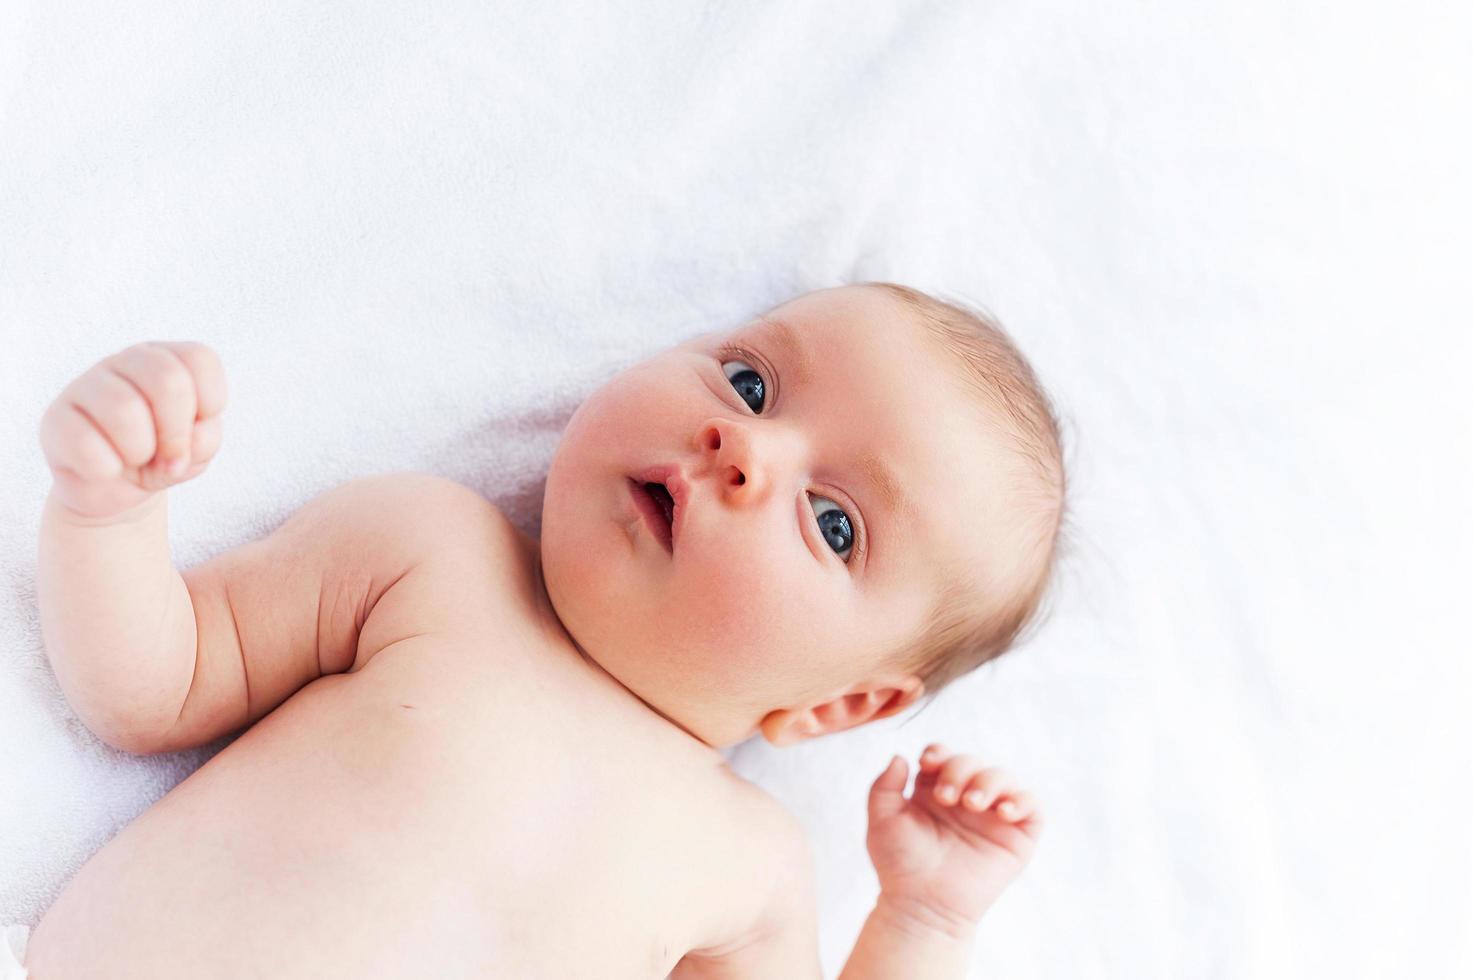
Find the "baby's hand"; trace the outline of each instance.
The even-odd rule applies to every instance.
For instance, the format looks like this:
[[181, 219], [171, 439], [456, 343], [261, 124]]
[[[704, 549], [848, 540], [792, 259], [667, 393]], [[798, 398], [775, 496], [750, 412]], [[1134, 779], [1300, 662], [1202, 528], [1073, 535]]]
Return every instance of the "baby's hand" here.
[[912, 797], [903, 796], [909, 767], [899, 755], [874, 783], [870, 792], [867, 848], [881, 884], [880, 902], [923, 923], [964, 930], [974, 925], [1005, 887], [1021, 872], [1031, 857], [1043, 823], [1035, 799], [1001, 768], [984, 768], [970, 755], [950, 755], [941, 745], [932, 744], [922, 756]]
[[218, 450], [222, 435], [221, 413], [226, 401], [226, 376], [215, 352], [199, 342], [142, 342], [101, 360], [64, 389], [43, 415], [39, 438], [54, 479], [53, 491], [62, 505], [78, 515], [91, 518], [107, 518], [137, 506], [158, 491], [200, 475]]

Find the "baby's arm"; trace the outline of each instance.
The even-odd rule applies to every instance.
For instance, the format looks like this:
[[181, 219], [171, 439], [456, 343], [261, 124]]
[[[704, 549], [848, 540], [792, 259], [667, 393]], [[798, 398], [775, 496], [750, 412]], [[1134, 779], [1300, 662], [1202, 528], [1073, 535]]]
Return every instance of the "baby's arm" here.
[[[1042, 824], [1036, 801], [1002, 769], [982, 769], [971, 755], [951, 755], [935, 744], [923, 754], [912, 798], [904, 797], [908, 768], [898, 755], [870, 788], [867, 847], [881, 883], [881, 893], [838, 980], [959, 980], [967, 973], [977, 921], [1030, 858]], [[723, 980], [752, 977], [819, 977], [816, 906], [811, 854], [800, 823], [776, 807], [781, 819], [777, 832], [766, 836], [768, 898], [762, 914], [746, 931], [717, 946], [689, 951], [670, 975], [671, 980]]]
[[977, 921], [1030, 859], [1043, 823], [1035, 800], [1002, 769], [983, 769], [972, 756], [950, 756], [941, 745], [932, 745], [923, 754], [912, 798], [904, 797], [907, 769], [904, 758], [897, 756], [871, 787], [867, 846], [881, 883], [880, 895], [838, 980], [959, 980], [967, 973]]
[[958, 980], [965, 977], [972, 953], [974, 927], [962, 928], [956, 924], [932, 920], [920, 920], [889, 905], [882, 896], [868, 917], [838, 980]]
[[[129, 348], [99, 362], [65, 388], [44, 414], [39, 437], [55, 482], [42, 510], [36, 586], [45, 648], [66, 699], [86, 725], [115, 748], [136, 749], [175, 718], [191, 680], [195, 623], [188, 589], [169, 558], [165, 488], [201, 473], [219, 447], [226, 381], [218, 359], [209, 348], [194, 343], [144, 343]], [[171, 474], [168, 463], [177, 458], [185, 468]]]
[[[178, 573], [168, 551], [165, 488], [175, 482], [159, 462], [171, 446], [190, 446], [184, 479], [200, 474], [218, 447], [224, 377], [213, 354], [199, 345], [145, 345], [106, 359], [66, 389], [43, 418], [41, 438], [55, 481], [42, 518], [37, 588], [46, 650], [67, 700], [87, 726], [112, 746], [140, 754], [175, 751], [205, 743], [255, 722], [314, 679], [361, 665], [396, 637], [374, 626], [373, 607], [446, 535], [463, 532], [467, 517], [488, 505], [471, 489], [440, 477], [414, 473], [379, 474], [350, 480], [310, 500], [272, 533]], [[187, 365], [192, 369], [168, 382], [158, 375]], [[171, 392], [189, 395], [175, 405]]]

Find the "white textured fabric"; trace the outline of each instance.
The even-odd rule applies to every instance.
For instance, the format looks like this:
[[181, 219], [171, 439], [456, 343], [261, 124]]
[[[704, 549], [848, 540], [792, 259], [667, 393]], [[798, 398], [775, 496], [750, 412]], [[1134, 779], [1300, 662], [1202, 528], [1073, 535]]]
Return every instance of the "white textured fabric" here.
[[1468, 603], [1471, 360], [1465, 288], [1470, 256], [1468, 7], [1441, 3], [1098, 4], [1074, 0], [911, 2], [266, 4], [0, 0], [0, 545], [0, 921], [34, 922], [85, 858], [221, 746], [164, 758], [133, 758], [103, 746], [67, 710], [43, 654], [35, 594], [35, 537], [48, 482], [35, 431], [49, 400], [95, 360], [144, 338], [199, 339], [219, 351], [232, 385], [222, 452], [206, 475], [171, 494], [169, 535], [182, 567], [264, 534], [320, 491], [362, 473], [422, 469], [467, 482], [535, 532], [545, 469], [572, 408], [615, 370], [694, 333], [729, 326], [809, 288], [887, 278], [986, 306], [1009, 327], [1058, 401], [1070, 447], [1073, 534], [1052, 618], [1033, 641], [915, 715], [784, 751], [751, 742], [729, 752], [734, 765], [794, 808], [817, 851], [823, 965], [836, 975], [875, 895], [864, 847], [864, 794], [891, 754], [938, 740], [1016, 770], [1047, 806], [1048, 828], [1034, 864], [987, 917], [972, 964], [976, 978], [1473, 976]]

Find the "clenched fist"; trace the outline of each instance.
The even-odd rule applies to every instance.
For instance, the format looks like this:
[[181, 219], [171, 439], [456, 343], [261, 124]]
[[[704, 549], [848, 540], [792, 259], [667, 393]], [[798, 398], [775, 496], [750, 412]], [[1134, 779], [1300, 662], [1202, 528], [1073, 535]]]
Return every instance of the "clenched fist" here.
[[136, 507], [157, 492], [201, 474], [220, 447], [227, 389], [224, 370], [216, 353], [200, 342], [150, 341], [133, 345], [100, 361], [69, 384], [46, 410], [40, 425], [40, 441], [54, 480], [53, 492], [61, 504], [79, 516], [105, 519]]

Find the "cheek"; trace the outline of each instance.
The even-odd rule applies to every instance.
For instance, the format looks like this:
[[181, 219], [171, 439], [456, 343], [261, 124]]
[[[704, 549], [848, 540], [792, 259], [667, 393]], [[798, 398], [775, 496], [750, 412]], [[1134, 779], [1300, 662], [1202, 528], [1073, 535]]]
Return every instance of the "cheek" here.
[[632, 369], [614, 378], [579, 404], [563, 430], [549, 468], [543, 504], [542, 521], [571, 529], [586, 525], [595, 513], [603, 517], [613, 517], [611, 509], [619, 503], [620, 477], [659, 458], [671, 441], [670, 433], [661, 431], [660, 400], [643, 394], [649, 385], [640, 369]]
[[814, 561], [810, 552], [795, 554], [784, 548], [785, 559], [758, 561], [754, 549], [732, 549], [708, 554], [702, 562], [683, 569], [684, 577], [670, 597], [679, 607], [670, 611], [667, 621], [678, 624], [679, 635], [689, 637], [706, 658], [717, 664], [749, 670], [775, 670], [792, 665], [795, 650], [812, 649], [818, 637], [826, 633], [821, 612], [828, 598], [822, 576], [800, 564]]
[[604, 464], [640, 431], [640, 417], [631, 411], [626, 382], [621, 378], [607, 385], [580, 404], [571, 417], [560, 438], [555, 460], [570, 468], [581, 470]]

